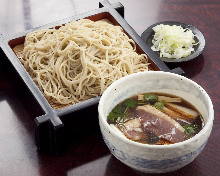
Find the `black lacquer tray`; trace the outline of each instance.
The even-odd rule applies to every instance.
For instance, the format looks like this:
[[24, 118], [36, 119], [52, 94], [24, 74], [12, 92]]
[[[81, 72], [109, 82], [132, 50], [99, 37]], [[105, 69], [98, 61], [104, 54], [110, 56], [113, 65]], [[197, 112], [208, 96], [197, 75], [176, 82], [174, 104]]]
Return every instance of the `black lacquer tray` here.
[[[74, 139], [74, 137], [79, 135], [80, 131], [68, 134], [68, 128], [73, 128], [81, 123], [87, 124], [86, 128], [90, 128], [88, 123], [90, 123], [86, 116], [92, 116], [89, 118], [95, 118], [98, 116], [97, 107], [100, 97], [96, 97], [83, 102], [72, 105], [59, 109], [53, 108], [43, 95], [34, 82], [19, 60], [16, 54], [13, 49], [17, 46], [23, 44], [26, 34], [35, 30], [45, 28], [51, 28], [59, 24], [64, 24], [69, 22], [75, 20], [86, 18], [96, 21], [101, 19], [106, 18], [111, 21], [115, 25], [120, 25], [124, 30], [126, 34], [136, 42], [137, 46], [137, 52], [141, 53], [145, 53], [149, 56], [151, 65], [153, 70], [157, 71], [162, 70], [160, 71], [174, 72], [172, 73], [182, 74], [183, 72], [181, 68], [176, 68], [171, 70], [166, 66], [164, 62], [159, 59], [149, 52], [149, 49], [146, 44], [129, 24], [124, 19], [124, 6], [120, 3], [111, 4], [107, 1], [103, 1], [99, 3], [99, 8], [94, 10], [58, 21], [23, 32], [12, 36], [6, 36], [0, 35], [0, 44], [2, 52], [5, 58], [9, 61], [12, 66], [8, 69], [14, 69], [13, 73], [18, 74], [19, 79], [21, 79], [26, 87], [30, 90], [30, 94], [40, 107], [42, 109], [43, 115], [39, 116], [34, 119], [36, 126], [35, 134], [36, 138], [35, 138], [37, 147], [40, 151], [44, 151], [48, 152], [57, 153], [61, 152], [65, 148], [68, 143], [68, 139]], [[0, 57], [0, 64], [5, 64], [2, 62]]]

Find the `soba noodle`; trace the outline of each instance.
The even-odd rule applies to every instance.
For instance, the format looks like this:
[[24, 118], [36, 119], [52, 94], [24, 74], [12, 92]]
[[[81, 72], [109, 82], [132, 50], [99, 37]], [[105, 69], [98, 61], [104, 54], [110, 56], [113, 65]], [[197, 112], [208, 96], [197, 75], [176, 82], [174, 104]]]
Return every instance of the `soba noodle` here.
[[76, 21], [74, 21], [63, 26], [58, 29], [44, 29], [35, 31], [28, 34], [25, 39], [24, 56], [21, 60], [24, 66], [45, 96], [49, 100], [59, 104], [73, 104], [102, 94], [105, 89], [114, 81], [124, 76], [134, 73], [148, 70], [148, 65], [147, 56], [144, 54], [137, 54], [135, 44], [123, 31], [121, 27], [113, 25], [104, 21], [98, 21], [94, 22], [87, 19]]

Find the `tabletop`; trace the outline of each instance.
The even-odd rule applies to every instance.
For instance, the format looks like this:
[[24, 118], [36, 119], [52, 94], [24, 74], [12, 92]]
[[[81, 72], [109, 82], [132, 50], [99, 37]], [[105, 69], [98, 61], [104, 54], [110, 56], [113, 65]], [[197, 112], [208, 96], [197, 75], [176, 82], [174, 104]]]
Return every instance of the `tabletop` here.
[[[117, 176], [122, 175], [131, 176], [152, 175], [142, 173], [132, 169], [118, 161], [109, 151], [102, 138], [99, 128], [97, 106], [93, 106], [81, 111], [76, 112], [78, 116], [82, 116], [88, 119], [88, 125], [83, 127], [76, 125], [78, 123], [67, 123], [69, 126], [65, 137], [69, 139], [66, 149], [62, 152], [56, 155], [38, 150], [35, 143], [35, 127], [34, 118], [43, 114], [42, 108], [40, 108], [28, 89], [10, 64], [2, 51], [0, 53], [0, 163], [0, 175], [5, 176], [12, 176], [16, 175], [29, 176], [45, 176], [49, 175], [58, 176], [64, 175], [91, 176]], [[220, 44], [219, 40], [220, 22], [220, 4], [219, 0], [198, 0], [194, 1], [188, 0], [120, 0], [119, 2], [124, 5], [124, 18], [133, 29], [140, 35], [148, 26], [161, 21], [177, 21], [193, 25], [199, 29], [204, 35], [206, 42], [206, 47], [202, 54], [195, 59], [187, 62], [175, 64], [168, 64], [169, 68], [180, 67], [185, 71], [185, 76], [191, 79], [203, 87], [207, 92], [212, 100], [214, 107], [215, 118], [212, 132], [208, 142], [201, 154], [190, 164], [176, 171], [160, 175], [173, 176], [181, 175], [188, 176], [209, 176], [220, 175], [220, 109], [218, 105], [220, 102]], [[95, 9], [99, 7], [99, 0], [40, 0], [36, 1], [32, 0], [1, 0], [0, 13], [0, 33], [7, 36], [49, 23], [82, 13]], [[109, 0], [110, 3], [114, 3], [119, 1]]]

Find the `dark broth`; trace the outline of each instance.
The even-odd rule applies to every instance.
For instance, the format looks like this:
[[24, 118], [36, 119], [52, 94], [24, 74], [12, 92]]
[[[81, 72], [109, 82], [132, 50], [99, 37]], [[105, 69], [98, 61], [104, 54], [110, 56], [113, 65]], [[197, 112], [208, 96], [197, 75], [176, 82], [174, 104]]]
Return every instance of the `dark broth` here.
[[145, 93], [134, 96], [123, 101], [114, 107], [107, 117], [107, 122], [114, 125], [129, 139], [138, 142], [147, 144], [162, 145], [171, 144], [184, 141], [192, 137], [201, 131], [204, 125], [204, 121], [203, 118], [199, 112], [192, 104], [180, 97], [169, 94], [154, 92], [149, 93]]

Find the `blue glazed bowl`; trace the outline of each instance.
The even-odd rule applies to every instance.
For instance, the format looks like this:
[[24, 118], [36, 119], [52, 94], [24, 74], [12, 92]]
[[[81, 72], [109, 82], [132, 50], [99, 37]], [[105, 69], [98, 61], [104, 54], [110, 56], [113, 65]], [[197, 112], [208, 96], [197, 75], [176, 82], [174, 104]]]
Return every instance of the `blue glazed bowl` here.
[[[108, 87], [101, 97], [98, 108], [99, 114], [99, 122], [104, 141], [113, 155], [122, 162], [134, 169], [148, 173], [163, 173], [176, 170], [185, 166], [191, 162], [201, 153], [207, 142], [213, 126], [214, 114], [213, 106], [210, 98], [204, 89], [196, 83], [185, 77], [172, 73], [157, 71], [150, 71], [146, 72], [132, 74], [118, 80]], [[167, 145], [153, 145], [137, 143], [128, 139], [108, 124], [106, 120], [109, 113], [113, 108], [116, 105], [123, 100], [139, 93], [144, 93], [147, 92], [162, 92], [175, 95], [181, 97], [190, 102], [199, 110], [205, 121], [205, 126], [199, 133], [190, 139], [179, 143]]]

